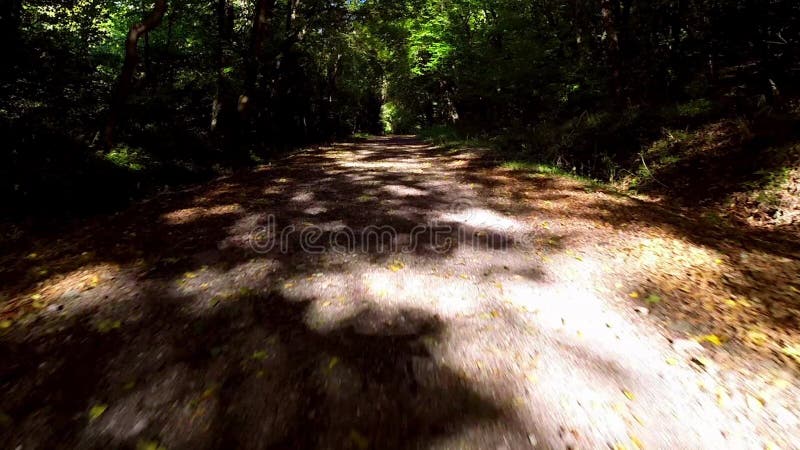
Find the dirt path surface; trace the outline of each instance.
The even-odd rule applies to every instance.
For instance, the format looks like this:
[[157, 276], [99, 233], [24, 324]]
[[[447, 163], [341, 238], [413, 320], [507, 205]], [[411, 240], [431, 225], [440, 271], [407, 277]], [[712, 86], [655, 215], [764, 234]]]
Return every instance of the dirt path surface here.
[[0, 320], [0, 448], [354, 448], [516, 449], [531, 448], [726, 449], [799, 448], [797, 361], [800, 357], [797, 320], [799, 262], [796, 241], [776, 235], [754, 235], [712, 224], [643, 201], [615, 195], [564, 177], [506, 171], [491, 166], [480, 151], [446, 151], [408, 137], [380, 138], [301, 151], [254, 171], [225, 178], [194, 189], [157, 197], [113, 216], [93, 219], [56, 235], [13, 230], [4, 250]]

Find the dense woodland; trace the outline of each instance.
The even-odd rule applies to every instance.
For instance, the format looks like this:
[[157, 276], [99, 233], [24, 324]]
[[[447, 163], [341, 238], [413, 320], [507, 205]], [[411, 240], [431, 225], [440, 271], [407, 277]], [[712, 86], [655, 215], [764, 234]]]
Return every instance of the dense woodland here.
[[537, 449], [800, 449], [800, 0], [0, 0], [0, 449]]
[[[785, 149], [761, 162], [761, 150], [786, 144], [794, 138], [800, 70], [800, 4], [792, 0], [396, 0], [215, 0], [104, 1], [3, 0], [0, 15], [4, 51], [0, 79], [1, 188], [4, 210], [20, 213], [93, 210], [113, 206], [147, 192], [202, 179], [244, 165], [259, 163], [288, 148], [363, 133], [430, 133], [436, 136], [479, 137], [491, 141], [503, 156], [547, 163], [606, 182], [651, 169], [680, 156], [672, 141], [647, 165], [642, 152], [667, 136], [690, 132], [712, 121], [732, 119], [735, 137], [749, 149], [734, 162], [761, 172], [783, 167], [796, 155]], [[657, 185], [673, 184], [657, 178]]]

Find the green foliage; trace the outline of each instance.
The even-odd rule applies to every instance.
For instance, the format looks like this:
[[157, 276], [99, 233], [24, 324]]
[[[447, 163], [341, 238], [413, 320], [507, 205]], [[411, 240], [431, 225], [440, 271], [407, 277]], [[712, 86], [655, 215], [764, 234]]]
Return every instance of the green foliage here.
[[119, 167], [133, 171], [140, 171], [153, 165], [154, 163], [150, 157], [140, 148], [132, 148], [125, 146], [118, 146], [111, 151], [104, 155], [105, 159]]
[[414, 117], [399, 104], [392, 102], [386, 102], [381, 107], [381, 121], [384, 133], [406, 133], [415, 131], [417, 126]]
[[678, 115], [684, 118], [692, 118], [706, 115], [712, 112], [714, 107], [713, 103], [710, 100], [703, 98], [692, 100], [676, 105], [676, 108]]
[[[764, 6], [753, 2], [611, 2], [609, 12], [597, 1], [447, 0], [278, 0], [271, 2], [263, 45], [254, 46], [254, 2], [171, 0], [164, 20], [138, 42], [139, 59], [115, 129], [117, 147], [98, 162], [95, 158], [125, 55], [128, 29], [150, 13], [150, 2], [78, 0], [69, 3], [33, 0], [5, 3], [0, 14], [0, 26], [9, 51], [0, 70], [0, 132], [7, 137], [0, 159], [2, 191], [16, 197], [12, 204], [29, 204], [35, 184], [57, 176], [69, 187], [74, 179], [85, 179], [86, 160], [138, 177], [130, 183], [174, 184], [153, 174], [180, 168], [180, 182], [230, 169], [233, 165], [261, 163], [278, 151], [305, 143], [361, 133], [405, 133], [423, 130], [456, 130], [463, 136], [482, 136], [507, 160], [532, 161], [584, 176], [610, 180], [637, 173], [642, 154], [655, 169], [677, 165], [678, 152], [687, 145], [680, 133], [690, 133], [701, 123], [728, 114], [746, 117], [784, 111], [798, 87], [797, 54], [800, 14], [794, 1], [776, 0]], [[430, 138], [454, 143], [454, 134]], [[127, 198], [131, 190], [120, 189], [120, 196]]]

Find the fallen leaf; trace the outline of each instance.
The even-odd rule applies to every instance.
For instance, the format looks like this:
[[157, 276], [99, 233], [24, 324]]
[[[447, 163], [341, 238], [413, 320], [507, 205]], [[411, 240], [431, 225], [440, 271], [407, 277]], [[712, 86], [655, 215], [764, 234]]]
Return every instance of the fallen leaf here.
[[634, 398], [634, 394], [631, 392], [627, 390], [622, 390], [623, 393], [628, 400], [633, 400]]
[[339, 358], [335, 356], [331, 358], [328, 365], [328, 370], [330, 370], [334, 368], [339, 362]]
[[768, 342], [768, 336], [764, 333], [757, 330], [750, 330], [747, 334], [748, 339], [754, 344], [759, 346], [763, 345]]
[[724, 407], [728, 404], [729, 397], [726, 391], [722, 387], [718, 387], [716, 391], [717, 402], [720, 407]]
[[779, 389], [783, 389], [788, 387], [792, 384], [787, 380], [778, 378], [773, 381], [773, 385], [779, 388]]
[[98, 332], [102, 333], [106, 333], [112, 330], [121, 328], [121, 321], [117, 320], [113, 321], [105, 319], [98, 321], [95, 327]]
[[9, 427], [12, 423], [12, 418], [8, 415], [1, 411], [0, 412], [0, 428]]
[[661, 297], [659, 295], [655, 294], [651, 294], [644, 300], [648, 303], [651, 304], [655, 304], [660, 302], [661, 301]]
[[393, 272], [397, 272], [403, 269], [405, 266], [403, 262], [398, 260], [394, 260], [391, 264], [386, 267]]
[[782, 352], [798, 361], [800, 361], [800, 345], [787, 345], [782, 348]]
[[212, 397], [215, 396], [219, 388], [219, 386], [215, 384], [204, 390], [201, 396], [201, 399], [207, 399]]
[[677, 365], [679, 361], [675, 358], [671, 357], [666, 359], [666, 363], [670, 365]]
[[714, 334], [710, 334], [708, 335], [700, 336], [696, 338], [697, 342], [701, 343], [705, 341], [711, 343], [716, 346], [721, 346], [723, 342], [721, 338], [718, 336]]
[[360, 450], [366, 450], [369, 446], [369, 440], [361, 434], [355, 430], [351, 430], [350, 435], [350, 439], [356, 447]]
[[166, 447], [163, 446], [158, 443], [159, 442], [153, 441], [142, 440], [137, 443], [136, 450], [166, 450]]
[[102, 404], [98, 404], [91, 407], [88, 414], [90, 421], [94, 421], [104, 414], [108, 407], [108, 405]]
[[11, 320], [1, 320], [0, 323], [0, 329], [7, 329], [11, 327], [13, 323]]
[[639, 293], [635, 291], [634, 291], [629, 294], [630, 297], [635, 299], [638, 298], [639, 298]]

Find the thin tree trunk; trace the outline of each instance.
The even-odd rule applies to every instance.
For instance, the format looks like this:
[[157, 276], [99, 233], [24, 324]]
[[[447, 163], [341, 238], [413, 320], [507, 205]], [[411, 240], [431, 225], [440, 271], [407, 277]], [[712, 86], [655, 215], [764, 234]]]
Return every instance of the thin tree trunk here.
[[254, 94], [256, 87], [258, 74], [263, 56], [263, 50], [269, 27], [269, 21], [274, 8], [274, 0], [257, 0], [254, 13], [253, 26], [250, 53], [247, 59], [244, 89], [243, 94], [239, 97], [238, 109], [241, 117], [246, 119], [253, 106]]
[[621, 68], [620, 47], [612, 0], [601, 0], [601, 14], [603, 26], [607, 43], [607, 51], [609, 64], [612, 72], [610, 81], [611, 85], [611, 90], [614, 97], [615, 101], [620, 101], [622, 92]]
[[685, 83], [687, 71], [687, 62], [685, 57], [684, 59], [682, 42], [683, 36], [683, 21], [686, 14], [687, 4], [687, 0], [676, 0], [675, 10], [673, 14], [670, 26], [671, 38], [671, 52], [673, 76], [672, 84], [669, 89], [673, 95], [677, 95], [679, 91]]
[[104, 148], [106, 152], [114, 146], [114, 131], [131, 89], [135, 70], [139, 59], [138, 48], [138, 43], [141, 37], [145, 36], [153, 29], [159, 26], [167, 10], [167, 0], [156, 0], [153, 9], [143, 22], [133, 25], [130, 29], [126, 41], [124, 62], [116, 88], [112, 96], [111, 107], [105, 128], [104, 137]]
[[229, 114], [230, 92], [228, 80], [229, 49], [233, 31], [234, 21], [233, 5], [227, 0], [218, 0], [217, 7], [218, 35], [217, 58], [217, 81], [216, 92], [212, 108], [211, 131], [220, 133], [224, 135], [228, 124], [227, 121]]

